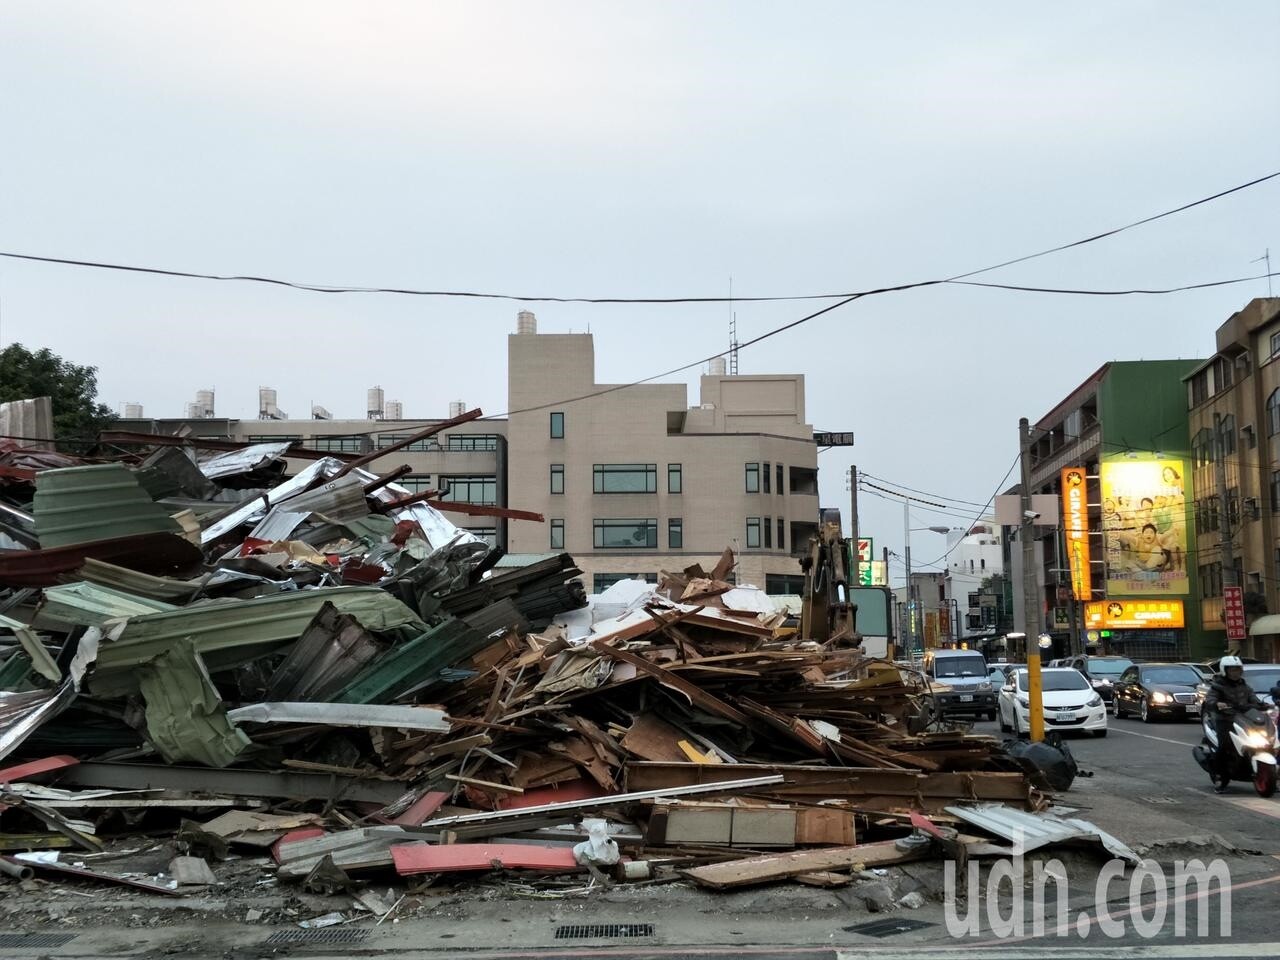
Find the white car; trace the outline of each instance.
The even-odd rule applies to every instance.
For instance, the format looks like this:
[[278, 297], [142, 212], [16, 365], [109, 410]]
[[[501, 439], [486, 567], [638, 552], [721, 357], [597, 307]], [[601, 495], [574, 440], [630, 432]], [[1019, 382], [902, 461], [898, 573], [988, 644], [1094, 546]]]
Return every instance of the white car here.
[[[1103, 700], [1079, 671], [1073, 668], [1047, 668], [1041, 670], [1045, 730], [1069, 731], [1074, 730], [1088, 731], [1097, 737], [1107, 736], [1107, 712]], [[998, 702], [1000, 729], [1021, 734], [1030, 730], [1030, 706], [1028, 688], [1028, 670], [1022, 669], [1012, 672], [1011, 681], [1001, 689]]]

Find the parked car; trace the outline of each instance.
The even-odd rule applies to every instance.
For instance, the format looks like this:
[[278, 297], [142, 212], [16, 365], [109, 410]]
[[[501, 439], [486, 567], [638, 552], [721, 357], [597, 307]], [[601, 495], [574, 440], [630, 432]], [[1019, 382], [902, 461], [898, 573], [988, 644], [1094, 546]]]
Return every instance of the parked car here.
[[1201, 674], [1189, 665], [1180, 663], [1147, 663], [1129, 666], [1114, 685], [1114, 710], [1118, 719], [1135, 712], [1144, 722], [1152, 722], [1160, 718], [1184, 719], [1201, 715], [1201, 702], [1197, 695], [1197, 685], [1201, 683]]
[[952, 649], [933, 649], [926, 651], [923, 668], [928, 677], [945, 687], [934, 695], [940, 717], [962, 716], [983, 717], [995, 721], [997, 712], [996, 689], [989, 677], [989, 668], [982, 654], [974, 650]]
[[[1107, 732], [1107, 712], [1101, 696], [1091, 686], [1089, 682], [1076, 668], [1064, 667], [1041, 669], [1041, 681], [1045, 727], [1065, 732], [1072, 730], [1088, 731], [1097, 737], [1105, 737]], [[999, 694], [999, 719], [1001, 729], [1020, 734], [1030, 729], [1030, 698], [1028, 688], [1028, 672], [1026, 668], [1018, 668]]]
[[1078, 670], [1089, 680], [1090, 684], [1101, 696], [1108, 709], [1114, 708], [1114, 685], [1125, 670], [1135, 664], [1130, 658], [1115, 656], [1093, 656], [1081, 655], [1064, 660], [1062, 665], [1071, 667]]

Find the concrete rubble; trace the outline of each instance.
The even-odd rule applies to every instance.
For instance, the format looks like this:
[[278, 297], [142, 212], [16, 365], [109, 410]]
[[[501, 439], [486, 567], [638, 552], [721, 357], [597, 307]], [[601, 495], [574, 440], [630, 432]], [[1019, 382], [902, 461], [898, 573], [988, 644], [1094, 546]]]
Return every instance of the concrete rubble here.
[[[589, 601], [570, 555], [498, 571], [500, 552], [448, 521], [448, 511], [542, 519], [520, 511], [447, 502], [435, 490], [415, 494], [347, 459], [275, 444], [209, 449], [140, 438], [81, 460], [0, 440], [0, 883], [17, 895], [37, 884], [114, 885], [168, 897], [264, 887], [292, 908], [235, 907], [237, 917], [311, 924], [394, 919], [407, 896], [429, 884], [505, 884], [522, 895], [577, 896], [616, 886], [682, 883], [719, 891], [768, 883], [858, 887], [877, 910], [921, 905], [918, 892], [895, 900], [883, 871], [899, 864], [1001, 852], [1004, 825], [1041, 818], [1051, 801], [1042, 779], [993, 739], [927, 723], [927, 688], [908, 668], [864, 656], [855, 635], [811, 642], [757, 588], [733, 583], [735, 556], [727, 549], [715, 568], [666, 572], [656, 586], [625, 580]], [[1056, 821], [1063, 837], [1093, 836], [1081, 821]], [[475, 411], [407, 438], [406, 444], [480, 414]]]

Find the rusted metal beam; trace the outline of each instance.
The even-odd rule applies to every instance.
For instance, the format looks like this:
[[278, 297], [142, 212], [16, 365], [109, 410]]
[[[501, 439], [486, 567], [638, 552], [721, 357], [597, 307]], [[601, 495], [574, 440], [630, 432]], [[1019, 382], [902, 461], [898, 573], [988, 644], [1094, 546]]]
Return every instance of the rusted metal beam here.
[[363, 486], [363, 493], [367, 496], [386, 485], [399, 479], [411, 472], [413, 468], [408, 464], [404, 464], [390, 472], [382, 475], [381, 474], [378, 478]]
[[441, 496], [441, 491], [433, 489], [421, 492], [389, 502], [380, 502], [373, 505], [372, 509], [382, 514], [436, 497]]
[[448, 501], [431, 500], [429, 505], [434, 508], [443, 512], [449, 512], [460, 513], [472, 516], [483, 516], [539, 522], [545, 522], [544, 515], [533, 512], [509, 508]]
[[360, 467], [443, 431], [470, 421], [477, 419], [483, 415], [481, 408], [475, 408], [447, 421], [443, 421], [406, 437], [402, 440], [381, 449], [360, 456], [344, 465], [332, 480], [339, 478], [354, 469]]

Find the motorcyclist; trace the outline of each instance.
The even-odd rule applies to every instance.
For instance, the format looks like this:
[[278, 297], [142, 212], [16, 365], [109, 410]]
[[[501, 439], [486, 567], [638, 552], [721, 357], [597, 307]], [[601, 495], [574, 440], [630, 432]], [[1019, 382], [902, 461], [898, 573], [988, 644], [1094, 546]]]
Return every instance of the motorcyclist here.
[[1236, 713], [1252, 707], [1261, 708], [1265, 706], [1244, 679], [1243, 661], [1238, 656], [1226, 655], [1219, 662], [1219, 672], [1210, 683], [1205, 699], [1204, 709], [1211, 712], [1217, 736], [1218, 746], [1214, 756], [1217, 770], [1215, 786], [1215, 792], [1223, 793], [1227, 790], [1236, 759], [1236, 751], [1230, 735]]

